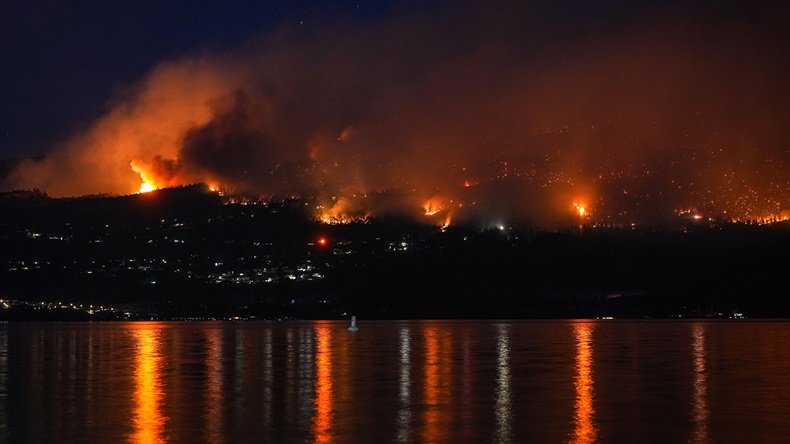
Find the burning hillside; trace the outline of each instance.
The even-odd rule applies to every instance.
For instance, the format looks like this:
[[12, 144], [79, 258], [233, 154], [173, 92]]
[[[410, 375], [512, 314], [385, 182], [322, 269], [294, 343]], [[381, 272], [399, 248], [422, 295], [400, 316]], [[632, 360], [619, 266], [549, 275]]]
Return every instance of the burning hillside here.
[[[454, 11], [454, 20], [405, 15], [384, 23], [350, 29], [328, 26], [310, 39], [289, 28], [250, 43], [233, 57], [208, 52], [161, 64], [119, 99], [103, 118], [40, 160], [19, 164], [2, 186], [6, 188], [38, 188], [58, 197], [106, 192], [122, 194], [199, 182], [258, 196], [316, 196], [319, 216], [328, 222], [363, 219], [379, 212], [416, 213], [440, 225], [462, 220], [526, 220], [538, 225], [641, 222], [674, 215], [679, 208], [737, 219], [780, 217], [790, 209], [790, 133], [787, 127], [790, 92], [784, 80], [788, 61], [775, 57], [790, 50], [790, 42], [771, 34], [770, 14], [754, 16], [755, 23], [732, 23], [729, 18], [705, 23], [645, 20], [625, 29], [602, 33], [594, 39], [576, 39], [545, 45], [530, 41], [533, 11], [528, 7], [513, 7], [491, 12], [472, 7]], [[386, 203], [358, 197], [378, 192], [402, 197]]]

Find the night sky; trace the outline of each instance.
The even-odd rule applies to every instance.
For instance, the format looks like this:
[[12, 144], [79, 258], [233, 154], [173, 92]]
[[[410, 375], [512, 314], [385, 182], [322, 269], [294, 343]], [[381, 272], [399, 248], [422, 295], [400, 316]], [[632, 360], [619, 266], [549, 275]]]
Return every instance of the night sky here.
[[639, 221], [688, 211], [737, 218], [783, 217], [790, 206], [790, 9], [785, 2], [711, 1], [605, 1], [465, 2], [189, 2], [188, 7], [149, 1], [123, 5], [76, 1], [5, 5], [0, 10], [1, 53], [0, 158], [46, 155], [46, 159], [24, 163], [4, 180], [0, 189], [37, 187], [54, 196], [136, 192], [144, 181], [155, 187], [201, 182], [266, 196], [311, 195], [324, 199], [335, 213], [366, 214], [382, 210], [354, 197], [373, 191], [396, 190], [445, 220], [464, 217], [523, 218], [547, 225], [570, 216], [578, 205], [585, 206], [591, 222]]
[[321, 26], [334, 17], [342, 18], [351, 24], [385, 16], [392, 8], [391, 2], [236, 1], [230, 2], [212, 1], [168, 2], [142, 0], [132, 3], [101, 2], [80, 0], [58, 1], [39, 0], [28, 2], [4, 2], [0, 7], [0, 35], [3, 43], [0, 47], [0, 93], [3, 97], [0, 132], [0, 158], [47, 153], [55, 145], [100, 117], [107, 111], [108, 104], [118, 91], [133, 83], [163, 61], [176, 59], [191, 52], [207, 50], [232, 53], [245, 42], [283, 27], [302, 28]]

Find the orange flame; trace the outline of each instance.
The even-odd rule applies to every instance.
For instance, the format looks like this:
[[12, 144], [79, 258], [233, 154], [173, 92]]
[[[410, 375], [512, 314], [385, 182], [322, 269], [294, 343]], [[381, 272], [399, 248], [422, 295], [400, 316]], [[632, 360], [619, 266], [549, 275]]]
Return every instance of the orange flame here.
[[141, 177], [143, 183], [139, 192], [146, 192], [162, 188], [182, 185], [189, 182], [183, 171], [183, 167], [179, 163], [178, 159], [166, 159], [156, 154], [150, 162], [139, 159], [135, 159], [130, 162], [131, 169]]
[[152, 185], [146, 182], [143, 182], [138, 193], [142, 194], [143, 193], [147, 193], [155, 190], [156, 188]]
[[435, 196], [428, 199], [423, 206], [426, 216], [432, 216], [444, 210], [444, 204], [441, 198], [437, 196]]
[[360, 201], [351, 198], [341, 197], [335, 201], [332, 205], [325, 207], [322, 205], [318, 207], [315, 217], [323, 223], [333, 225], [342, 224], [346, 224], [354, 222], [363, 222], [367, 221], [371, 214]]
[[586, 206], [583, 204], [574, 202], [573, 205], [576, 209], [577, 210], [580, 217], [585, 217], [587, 214]]
[[446, 231], [447, 229], [451, 224], [452, 220], [452, 216], [448, 214], [448, 216], [446, 217], [444, 222], [441, 227], [442, 231]]
[[139, 160], [133, 160], [130, 164], [132, 170], [140, 176], [142, 183], [138, 192], [139, 193], [144, 193], [152, 191], [161, 187], [154, 176], [152, 168], [150, 168], [148, 164]]

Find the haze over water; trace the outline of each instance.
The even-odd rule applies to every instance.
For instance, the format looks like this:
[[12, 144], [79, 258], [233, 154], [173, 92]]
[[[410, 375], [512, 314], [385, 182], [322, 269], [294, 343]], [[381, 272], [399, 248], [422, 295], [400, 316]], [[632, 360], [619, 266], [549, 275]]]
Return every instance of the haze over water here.
[[790, 322], [571, 321], [359, 322], [360, 332], [348, 332], [346, 323], [316, 321], [287, 323], [167, 322], [55, 324], [5, 324], [0, 331], [0, 442], [441, 442], [781, 442], [790, 432], [790, 393], [786, 373], [790, 360]]

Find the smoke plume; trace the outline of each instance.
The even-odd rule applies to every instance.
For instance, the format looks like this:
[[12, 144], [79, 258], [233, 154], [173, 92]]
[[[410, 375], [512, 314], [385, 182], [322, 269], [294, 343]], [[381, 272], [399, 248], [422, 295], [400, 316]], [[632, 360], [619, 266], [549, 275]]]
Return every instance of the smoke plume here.
[[232, 56], [206, 52], [163, 63], [112, 102], [106, 115], [41, 160], [25, 163], [11, 175], [4, 187], [40, 188], [55, 196], [136, 192], [143, 181], [157, 187], [203, 182], [263, 196], [309, 195], [366, 213], [351, 196], [377, 191], [406, 193], [417, 208], [439, 195], [441, 218], [525, 219], [540, 225], [554, 225], [577, 218], [574, 203], [587, 206], [589, 219], [602, 221], [649, 219], [682, 208], [748, 217], [790, 209], [790, 146], [788, 68], [787, 8], [780, 4], [700, 3], [694, 13], [652, 10], [622, 17], [584, 19], [585, 7], [569, 2], [536, 2], [492, 8], [474, 4], [458, 8], [409, 8], [370, 24], [341, 19], [305, 32], [290, 27], [252, 40]]

